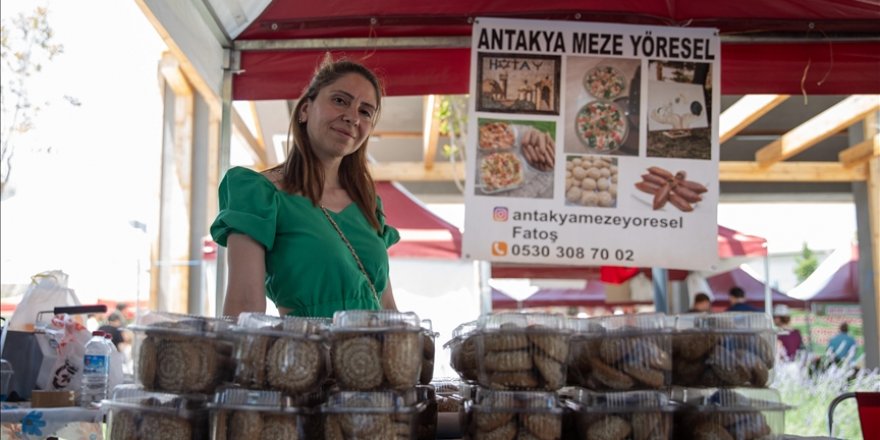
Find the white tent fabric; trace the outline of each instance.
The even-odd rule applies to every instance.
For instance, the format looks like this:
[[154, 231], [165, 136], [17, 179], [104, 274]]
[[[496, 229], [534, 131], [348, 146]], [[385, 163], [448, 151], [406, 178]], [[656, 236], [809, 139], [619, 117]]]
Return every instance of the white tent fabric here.
[[835, 250], [824, 260], [820, 264], [810, 276], [796, 287], [788, 291], [787, 295], [800, 300], [808, 300], [813, 297], [824, 288], [828, 285], [834, 275], [842, 265], [847, 264], [852, 257], [852, 245], [848, 244]]

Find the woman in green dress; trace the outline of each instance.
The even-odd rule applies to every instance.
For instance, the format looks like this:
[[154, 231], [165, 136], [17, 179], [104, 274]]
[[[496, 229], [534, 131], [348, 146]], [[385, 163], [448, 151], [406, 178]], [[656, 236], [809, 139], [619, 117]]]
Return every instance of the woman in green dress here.
[[360, 64], [348, 61], [334, 61], [327, 56], [293, 110], [288, 138], [289, 154], [282, 164], [260, 173], [241, 167], [230, 168], [219, 187], [220, 211], [210, 229], [214, 240], [228, 249], [228, 283], [223, 315], [236, 316], [242, 312], [265, 312], [267, 296], [283, 315], [331, 317], [336, 310], [396, 308], [390, 282], [387, 248], [399, 240], [398, 231], [386, 224], [382, 206], [367, 166], [366, 145], [379, 115], [382, 91], [376, 75]]

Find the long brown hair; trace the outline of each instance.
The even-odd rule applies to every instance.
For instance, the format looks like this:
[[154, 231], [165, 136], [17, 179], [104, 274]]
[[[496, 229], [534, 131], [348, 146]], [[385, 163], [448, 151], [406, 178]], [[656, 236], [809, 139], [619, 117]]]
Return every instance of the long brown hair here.
[[[300, 122], [299, 115], [304, 104], [315, 100], [320, 90], [348, 74], [353, 73], [359, 74], [372, 84], [376, 92], [377, 104], [373, 124], [377, 123], [381, 106], [382, 86], [374, 73], [364, 66], [353, 61], [341, 60], [334, 61], [328, 52], [317, 69], [310, 83], [305, 89], [292, 112], [287, 140], [288, 156], [284, 163], [278, 166], [283, 168], [282, 188], [287, 192], [300, 194], [310, 199], [316, 207], [320, 204], [324, 183], [324, 171], [320, 161], [314, 151], [305, 129], [306, 123]], [[366, 145], [369, 140], [369, 136], [355, 152], [342, 158], [339, 168], [339, 178], [341, 187], [347, 191], [374, 229], [380, 232], [380, 224], [376, 214], [377, 208], [375, 186], [367, 164]]]

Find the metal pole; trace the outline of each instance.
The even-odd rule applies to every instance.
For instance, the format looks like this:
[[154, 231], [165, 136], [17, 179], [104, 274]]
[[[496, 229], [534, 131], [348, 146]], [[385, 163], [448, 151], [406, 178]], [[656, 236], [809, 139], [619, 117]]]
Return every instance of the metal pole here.
[[655, 308], [656, 312], [669, 313], [667, 289], [668, 271], [667, 269], [659, 268], [652, 268], [652, 273]]
[[[230, 59], [230, 65], [224, 68], [221, 95], [221, 104], [220, 139], [218, 159], [218, 175], [223, 177], [230, 167], [230, 158], [232, 131], [232, 80], [233, 72], [239, 68], [239, 52], [233, 51], [229, 53]], [[225, 297], [227, 281], [227, 273], [226, 248], [218, 245], [216, 257], [215, 316], [223, 316], [223, 306]]]
[[765, 274], [764, 279], [765, 310], [768, 315], [772, 316], [772, 295], [770, 286], [769, 282], [770, 278], [769, 273], [769, 254], [766, 250], [766, 244], [765, 242], [764, 269]]

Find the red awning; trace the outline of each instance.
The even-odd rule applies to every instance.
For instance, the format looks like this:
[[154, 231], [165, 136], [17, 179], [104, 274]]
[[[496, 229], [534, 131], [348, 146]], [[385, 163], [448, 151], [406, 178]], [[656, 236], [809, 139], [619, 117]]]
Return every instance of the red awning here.
[[720, 258], [745, 257], [753, 257], [766, 256], [767, 252], [766, 239], [757, 236], [745, 234], [729, 228], [719, 225], [718, 228], [718, 249]]
[[[858, 41], [859, 35], [876, 36], [880, 3], [858, 0], [796, 0], [717, 2], [701, 0], [627, 0], [612, 2], [597, 0], [567, 0], [548, 2], [525, 0], [449, 0], [442, 2], [418, 2], [399, 0], [377, 0], [369, 2], [303, 2], [275, 0], [237, 37], [235, 41], [340, 38], [470, 36], [474, 17], [496, 17], [718, 28], [723, 37], [744, 37], [739, 40], [723, 40], [721, 82], [722, 94], [773, 93], [796, 94], [842, 94], [877, 93], [880, 89], [880, 43], [866, 39]], [[430, 46], [418, 49], [376, 48], [338, 52], [374, 68], [383, 77], [389, 96], [468, 93], [470, 48], [437, 48]], [[261, 50], [242, 52], [240, 72], [234, 78], [233, 97], [238, 100], [289, 99], [298, 97], [324, 51]], [[756, 42], [748, 39], [754, 35], [794, 37], [782, 42]]]
[[[746, 298], [748, 303], [763, 309], [765, 301], [765, 284], [742, 269], [738, 268], [733, 270], [710, 277], [706, 280], [710, 287], [714, 297], [713, 306], [729, 304], [729, 297], [728, 293], [731, 288], [735, 286], [741, 287], [746, 293]], [[805, 302], [788, 296], [771, 287], [772, 299], [773, 304], [785, 304], [791, 307], [800, 308], [805, 308]]]
[[458, 228], [432, 213], [421, 203], [397, 184], [389, 182], [376, 182], [376, 189], [383, 202], [386, 218], [386, 223], [396, 228], [400, 233], [402, 240], [388, 249], [390, 257], [420, 258], [459, 259], [461, 254], [461, 233]]
[[[585, 289], [555, 289], [549, 288], [541, 289], [522, 302], [522, 308], [528, 308], [557, 306], [566, 307], [589, 307], [606, 305], [605, 284], [600, 281], [589, 281]], [[492, 309], [517, 309], [519, 305], [515, 299], [499, 291], [492, 291]], [[654, 301], [641, 301], [637, 302], [613, 303], [614, 305], [650, 304]]]

